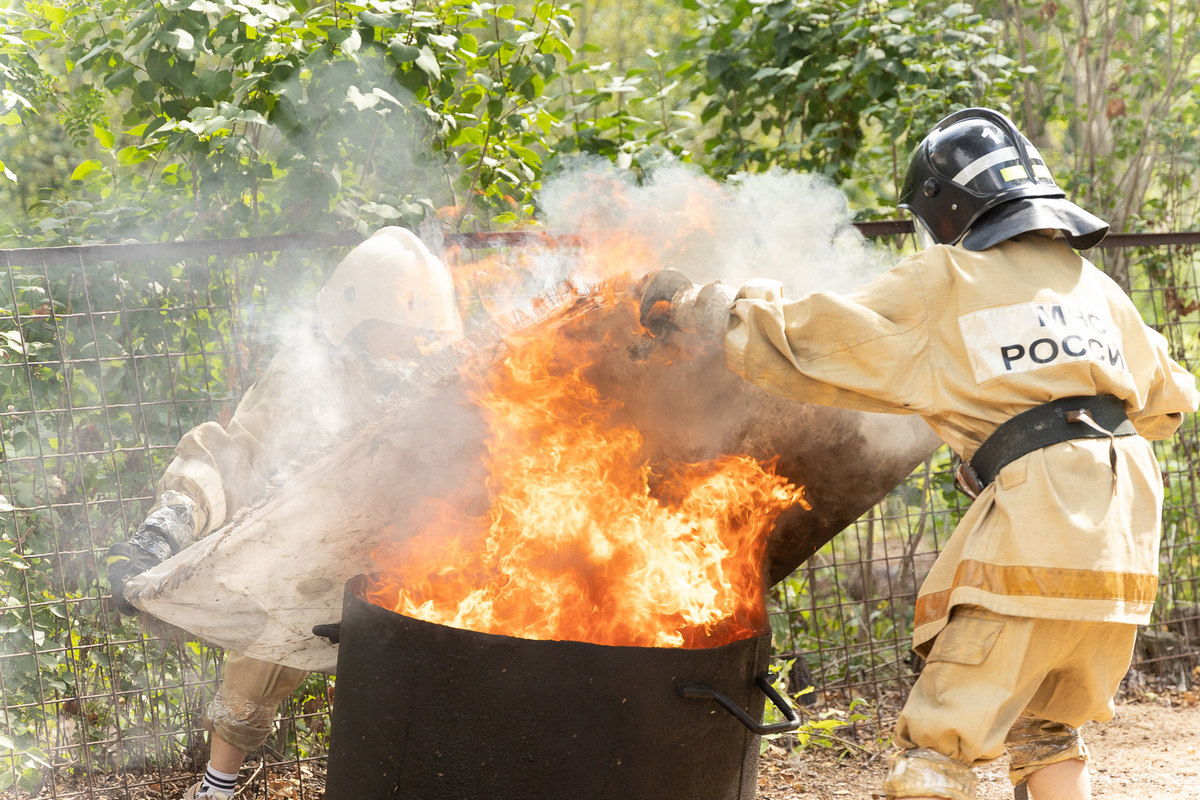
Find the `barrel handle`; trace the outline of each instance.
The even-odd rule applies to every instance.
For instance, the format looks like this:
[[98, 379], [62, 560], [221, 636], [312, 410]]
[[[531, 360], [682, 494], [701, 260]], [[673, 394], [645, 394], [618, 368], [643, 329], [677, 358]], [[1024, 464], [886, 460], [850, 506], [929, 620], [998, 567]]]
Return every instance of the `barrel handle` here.
[[340, 639], [341, 627], [341, 623], [327, 623], [313, 626], [312, 633], [316, 636], [328, 639], [331, 644], [335, 645], [339, 644]]
[[785, 722], [768, 725], [757, 722], [736, 703], [726, 696], [704, 684], [678, 684], [675, 691], [683, 698], [712, 699], [722, 706], [752, 732], [761, 736], [795, 731], [802, 725], [797, 713], [780, 693], [773, 686], [767, 673], [756, 677], [756, 682], [763, 692], [786, 718]]

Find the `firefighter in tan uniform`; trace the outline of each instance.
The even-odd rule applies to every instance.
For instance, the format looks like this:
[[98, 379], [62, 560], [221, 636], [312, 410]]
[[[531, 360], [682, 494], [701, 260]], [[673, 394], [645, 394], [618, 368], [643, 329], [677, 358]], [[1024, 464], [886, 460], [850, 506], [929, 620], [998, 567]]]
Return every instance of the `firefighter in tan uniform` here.
[[977, 793], [972, 766], [1010, 753], [1012, 783], [1038, 800], [1089, 798], [1088, 752], [1077, 730], [1085, 721], [1111, 719], [1115, 692], [1130, 663], [1137, 625], [1147, 623], [1155, 595], [1163, 486], [1158, 463], [1148, 440], [1169, 437], [1200, 401], [1194, 377], [1171, 359], [1164, 337], [1144, 325], [1131, 301], [1115, 283], [1074, 251], [1098, 244], [1108, 225], [1066, 200], [1036, 150], [1005, 116], [987, 109], [967, 109], [943, 119], [920, 145], [909, 169], [901, 202], [930, 246], [851, 295], [813, 293], [794, 302], [782, 299], [779, 284], [756, 279], [736, 294], [719, 284], [697, 287], [669, 270], [648, 281], [642, 303], [643, 321], [654, 332], [690, 327], [724, 342], [729, 367], [772, 392], [810, 402], [869, 411], [920, 414], [965, 462], [960, 475], [975, 498], [922, 587], [915, 609], [914, 648], [928, 660], [898, 720], [894, 740], [903, 751], [892, 761], [885, 785], [886, 796], [970, 799]]
[[[137, 611], [122, 595], [125, 581], [224, 525], [273, 481], [286, 480], [286, 471], [304, 451], [324, 446], [371, 413], [398, 383], [418, 351], [456, 337], [462, 333], [449, 273], [414, 234], [400, 227], [383, 228], [346, 255], [316, 299], [323, 332], [312, 347], [282, 350], [274, 357], [261, 379], [246, 393], [226, 427], [207, 421], [186, 434], [176, 447], [176, 454], [159, 485], [159, 501], [130, 541], [113, 545], [108, 552], [108, 575], [115, 603], [125, 614]], [[212, 729], [211, 757], [204, 780], [189, 789], [185, 797], [221, 800], [234, 796], [236, 776], [247, 753], [260, 747], [269, 735], [278, 707], [304, 680], [306, 672], [231, 653], [226, 658], [223, 680], [207, 712]]]

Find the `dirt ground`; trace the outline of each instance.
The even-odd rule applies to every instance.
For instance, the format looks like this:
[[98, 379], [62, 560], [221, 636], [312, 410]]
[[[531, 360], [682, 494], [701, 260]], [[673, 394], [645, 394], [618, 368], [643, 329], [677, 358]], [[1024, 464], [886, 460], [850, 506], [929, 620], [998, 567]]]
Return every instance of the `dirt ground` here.
[[[1182, 696], [1154, 696], [1118, 705], [1116, 717], [1107, 724], [1088, 723], [1082, 731], [1092, 753], [1092, 782], [1094, 798], [1127, 798], [1131, 800], [1193, 800], [1200, 796], [1200, 708], [1195, 699]], [[795, 754], [773, 746], [761, 759], [757, 800], [833, 800], [882, 798], [881, 787], [891, 748], [877, 755], [812, 746]], [[1007, 774], [1006, 759], [979, 768], [979, 800], [1008, 800], [1014, 796]]]
[[[1098, 799], [1161, 800], [1192, 800], [1200, 796], [1200, 705], [1190, 692], [1167, 695], [1146, 694], [1118, 705], [1116, 718], [1108, 723], [1086, 725], [1083, 732], [1093, 753], [1093, 796]], [[881, 797], [880, 788], [892, 748], [878, 750], [863, 742], [851, 743], [848, 733], [844, 744], [835, 747], [814, 745], [793, 753], [771, 744], [760, 761], [758, 800], [874, 800]], [[52, 788], [49, 781], [33, 798], [87, 798], [101, 800], [177, 800], [195, 779], [190, 773], [142, 778], [128, 774], [121, 776], [59, 775]], [[324, 800], [324, 774], [320, 762], [296, 765], [246, 766], [240, 785], [238, 800]], [[980, 784], [979, 800], [1007, 800], [1013, 796], [1004, 760], [979, 768]], [[0, 791], [0, 800], [27, 800], [28, 794]]]

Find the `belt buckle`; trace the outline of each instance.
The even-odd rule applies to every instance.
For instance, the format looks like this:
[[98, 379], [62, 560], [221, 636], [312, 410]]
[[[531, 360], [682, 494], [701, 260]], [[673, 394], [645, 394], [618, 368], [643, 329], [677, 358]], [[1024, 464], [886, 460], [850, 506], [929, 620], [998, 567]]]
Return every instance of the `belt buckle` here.
[[959, 465], [955, 472], [955, 482], [956, 488], [972, 500], [977, 499], [984, 488], [977, 474], [968, 461], [963, 460]]

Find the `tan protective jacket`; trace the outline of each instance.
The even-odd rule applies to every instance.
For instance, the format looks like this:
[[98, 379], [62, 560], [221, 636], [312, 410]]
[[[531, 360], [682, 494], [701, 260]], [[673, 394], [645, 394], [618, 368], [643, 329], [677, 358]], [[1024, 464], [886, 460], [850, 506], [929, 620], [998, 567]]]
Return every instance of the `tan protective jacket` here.
[[325, 447], [378, 406], [387, 387], [387, 375], [376, 370], [349, 348], [335, 348], [319, 338], [306, 347], [280, 350], [259, 380], [244, 394], [226, 428], [215, 422], [205, 422], [188, 432], [176, 446], [174, 457], [158, 486], [159, 494], [169, 489], [190, 496], [198, 505], [196, 539], [226, 524], [237, 511], [264, 491], [271, 482], [283, 480], [283, 473], [300, 453]]
[[872, 283], [851, 294], [814, 293], [794, 302], [738, 296], [725, 342], [729, 367], [772, 392], [809, 402], [869, 411], [920, 414], [953, 450], [967, 459], [1002, 422], [1035, 406], [1063, 397], [1109, 393], [1121, 399], [1140, 436], [1117, 438], [1118, 466], [1113, 476], [1107, 438], [1063, 442], [1030, 454], [1006, 466], [964, 516], [922, 587], [916, 607], [914, 645], [920, 652], [944, 626], [954, 605], [972, 603], [1006, 615], [1146, 624], [1156, 591], [1163, 479], [1148, 439], [1168, 438], [1200, 401], [1194, 377], [1169, 357], [1166, 339], [1144, 325], [1133, 303], [1113, 281], [1061, 242], [1033, 233], [980, 252], [939, 245], [908, 259]]

